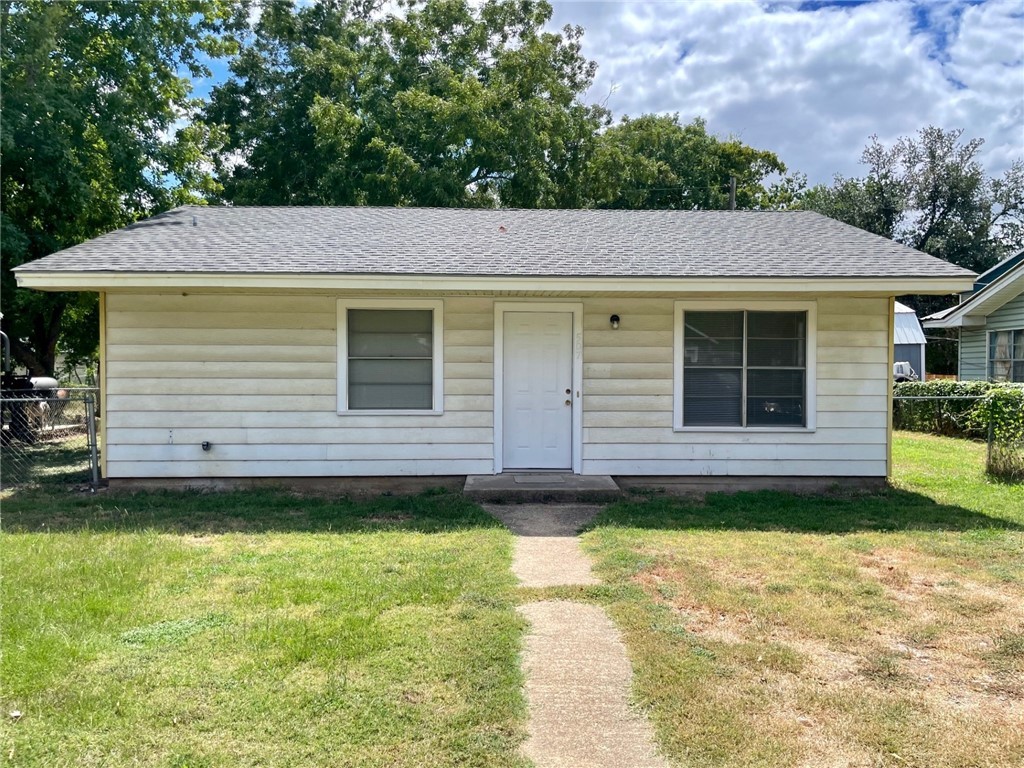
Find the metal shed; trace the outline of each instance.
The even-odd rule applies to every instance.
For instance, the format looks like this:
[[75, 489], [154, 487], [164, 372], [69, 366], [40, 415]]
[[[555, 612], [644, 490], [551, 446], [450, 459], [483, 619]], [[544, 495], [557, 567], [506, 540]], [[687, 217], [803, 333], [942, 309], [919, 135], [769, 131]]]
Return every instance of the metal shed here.
[[925, 380], [925, 350], [926, 340], [922, 327], [914, 310], [898, 302], [895, 302], [894, 333], [893, 341], [894, 347], [894, 361], [899, 362], [909, 362], [921, 381]]

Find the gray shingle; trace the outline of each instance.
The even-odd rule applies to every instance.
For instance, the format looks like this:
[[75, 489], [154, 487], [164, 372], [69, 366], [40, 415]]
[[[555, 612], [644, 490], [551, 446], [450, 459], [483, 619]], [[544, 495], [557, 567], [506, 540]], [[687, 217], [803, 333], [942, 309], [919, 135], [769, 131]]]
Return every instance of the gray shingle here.
[[369, 274], [517, 276], [740, 277], [964, 277], [972, 272], [812, 212], [536, 210], [504, 210], [348, 207], [217, 207], [184, 206], [19, 267], [22, 272]]

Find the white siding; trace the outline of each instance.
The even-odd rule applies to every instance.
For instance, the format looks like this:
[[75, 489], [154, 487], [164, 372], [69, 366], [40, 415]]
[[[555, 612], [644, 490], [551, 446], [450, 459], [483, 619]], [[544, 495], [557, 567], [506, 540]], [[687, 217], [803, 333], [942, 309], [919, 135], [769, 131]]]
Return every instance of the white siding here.
[[[745, 475], [884, 476], [886, 472], [887, 411], [889, 335], [887, 298], [822, 298], [817, 301], [817, 422], [815, 431], [673, 431], [673, 299], [585, 300], [583, 473], [588, 474], [655, 475]], [[607, 318], [613, 313], [621, 315], [620, 329], [612, 331]]]
[[[493, 470], [493, 387], [494, 297], [450, 297], [444, 300], [445, 412], [441, 415], [338, 415], [337, 402], [336, 296], [179, 295], [107, 294], [107, 349], [106, 456], [108, 477], [180, 477], [487, 474]], [[889, 332], [887, 299], [827, 297], [817, 301], [817, 422], [815, 431], [673, 431], [673, 298], [595, 298], [584, 300], [582, 469], [585, 474], [884, 476], [886, 472], [886, 429]], [[610, 329], [609, 315], [620, 314], [620, 329]], [[201, 450], [203, 440], [213, 444], [209, 453]]]
[[[493, 468], [492, 369], [493, 312], [491, 299], [453, 298], [445, 299], [445, 412], [439, 416], [337, 414], [337, 298], [330, 296], [179, 295], [107, 295], [107, 349], [106, 456], [108, 477], [167, 477], [425, 475], [489, 473]], [[200, 448], [205, 440], [213, 445], [208, 453]]]

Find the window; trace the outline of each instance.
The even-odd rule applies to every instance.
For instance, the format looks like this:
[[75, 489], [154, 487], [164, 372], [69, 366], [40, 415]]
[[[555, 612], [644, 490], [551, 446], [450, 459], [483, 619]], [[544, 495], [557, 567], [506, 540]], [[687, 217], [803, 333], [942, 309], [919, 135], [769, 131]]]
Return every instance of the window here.
[[676, 428], [813, 428], [813, 304], [757, 302], [742, 309], [703, 302], [677, 303], [676, 324]]
[[1024, 382], [1024, 330], [1001, 330], [989, 332], [988, 357], [988, 377], [990, 381], [1005, 382]]
[[440, 413], [443, 409], [442, 301], [383, 301], [341, 300], [338, 309], [339, 413], [397, 412]]

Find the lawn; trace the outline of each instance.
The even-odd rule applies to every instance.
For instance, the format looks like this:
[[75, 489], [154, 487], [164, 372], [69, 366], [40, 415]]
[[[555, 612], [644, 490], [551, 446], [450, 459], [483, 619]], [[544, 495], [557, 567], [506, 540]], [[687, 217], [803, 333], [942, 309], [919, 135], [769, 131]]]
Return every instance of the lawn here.
[[802, 497], [776, 493], [714, 495], [700, 503], [651, 494], [610, 506], [583, 537], [605, 585], [545, 590], [517, 589], [509, 570], [512, 536], [476, 506], [448, 492], [360, 501], [296, 495], [287, 492], [94, 494], [51, 487], [7, 494], [3, 501], [0, 761], [11, 766], [513, 766], [526, 729], [518, 657], [525, 626], [513, 610], [517, 602], [556, 596], [602, 604], [621, 628], [636, 671], [635, 700], [651, 716], [666, 754], [679, 766], [1018, 766], [1024, 763], [1024, 486], [992, 483], [982, 474], [982, 445], [906, 433], [897, 435], [895, 490]]
[[525, 717], [517, 655], [524, 627], [514, 612], [514, 583], [509, 571], [511, 536], [478, 508], [451, 493], [353, 503], [262, 491], [230, 494], [56, 495], [42, 492], [15, 495], [4, 501], [3, 565], [2, 756], [5, 766], [48, 766], [500, 766], [515, 765]]
[[983, 446], [963, 441], [904, 433], [896, 435], [894, 489], [876, 494], [836, 494], [822, 498], [763, 493], [710, 496], [704, 504], [654, 496], [608, 507], [583, 540], [607, 586], [589, 596], [604, 603], [624, 633], [636, 671], [635, 700], [650, 714], [667, 755], [685, 766], [1021, 766], [1024, 756], [1024, 486], [992, 483], [983, 476]]

